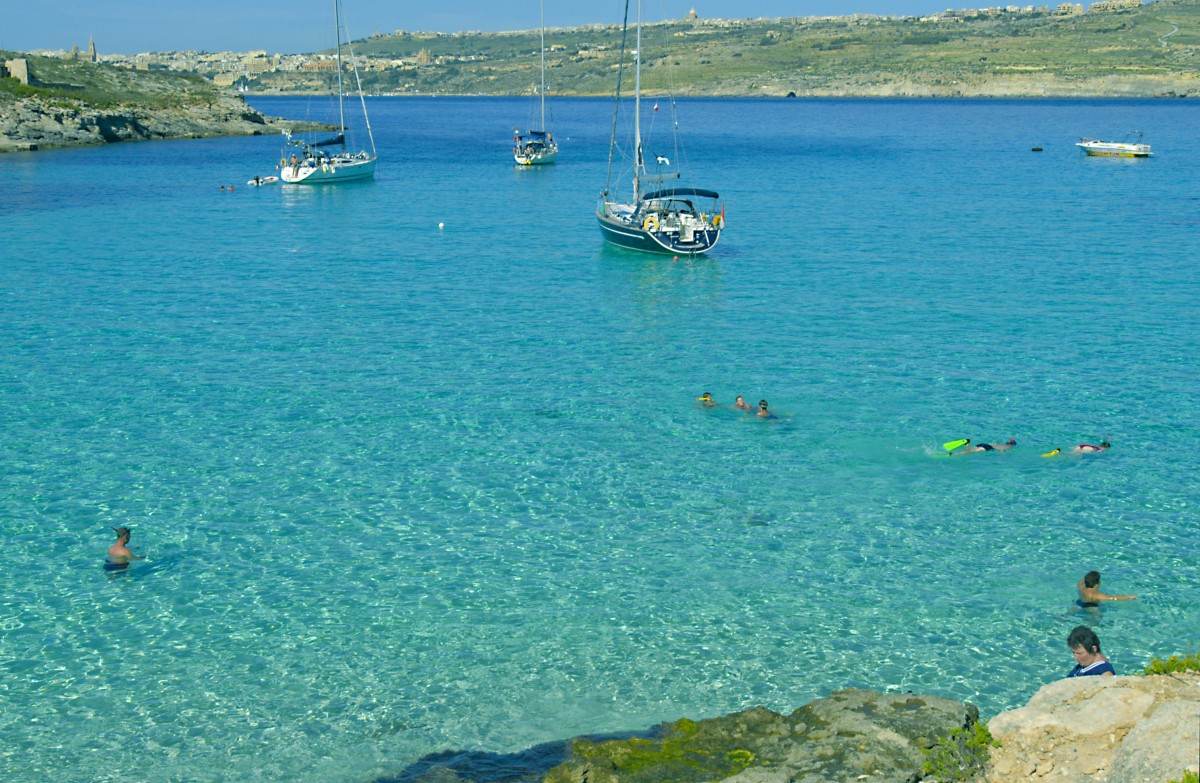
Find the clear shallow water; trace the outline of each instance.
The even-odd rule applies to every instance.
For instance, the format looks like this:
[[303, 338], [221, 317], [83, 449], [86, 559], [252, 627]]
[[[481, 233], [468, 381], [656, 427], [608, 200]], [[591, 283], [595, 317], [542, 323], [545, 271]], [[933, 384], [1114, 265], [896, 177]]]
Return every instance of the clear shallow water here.
[[[1200, 105], [1185, 102], [693, 101], [680, 106], [696, 183], [726, 195], [729, 229], [712, 256], [678, 261], [604, 248], [590, 211], [604, 174], [610, 107], [604, 100], [554, 103], [562, 163], [540, 171], [508, 167], [509, 131], [529, 114], [525, 100], [374, 100], [383, 159], [376, 182], [331, 189], [244, 188], [278, 158], [277, 138], [165, 142], [0, 156], [8, 188], [0, 229], [0, 533], [11, 559], [0, 580], [0, 777], [7, 781], [372, 781], [444, 748], [505, 752], [580, 733], [636, 729], [684, 715], [703, 718], [758, 704], [786, 711], [843, 686], [928, 691], [974, 702], [988, 715], [1017, 704], [1072, 666], [1064, 636], [1080, 621], [1094, 626], [1120, 672], [1197, 646], [1200, 552], [1197, 536], [1197, 409]], [[1086, 159], [1071, 145], [1079, 135], [1116, 136], [1136, 126], [1160, 154], [1149, 162]], [[1144, 596], [1093, 615], [1070, 614], [1074, 581], [1095, 567], [1107, 590]], [[99, 568], [113, 525], [126, 524], [150, 559], [115, 578]], [[781, 419], [767, 424], [692, 405], [706, 389], [720, 401], [767, 398]], [[1019, 440], [1008, 455], [940, 459], [942, 440]], [[1110, 436], [1116, 447], [1098, 458], [1045, 460], [1042, 451]], [[305, 101], [260, 100], [268, 113], [303, 115]]]

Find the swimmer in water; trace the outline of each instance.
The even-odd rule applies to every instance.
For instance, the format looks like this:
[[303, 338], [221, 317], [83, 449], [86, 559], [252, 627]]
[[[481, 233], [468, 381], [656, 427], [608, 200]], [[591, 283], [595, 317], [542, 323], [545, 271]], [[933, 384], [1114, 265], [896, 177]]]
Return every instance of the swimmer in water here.
[[1003, 452], [1012, 449], [1017, 443], [1015, 438], [1010, 438], [1007, 442], [1001, 443], [985, 443], [969, 445], [961, 450], [953, 453], [955, 455], [996, 451], [997, 452]]
[[1101, 601], [1117, 601], [1134, 600], [1138, 597], [1134, 595], [1120, 595], [1110, 596], [1099, 591], [1101, 575], [1096, 571], [1089, 571], [1077, 584], [1079, 598], [1078, 605], [1085, 608], [1092, 608], [1099, 607]]
[[112, 528], [116, 532], [117, 539], [115, 543], [108, 548], [105, 568], [109, 570], [121, 570], [127, 568], [131, 561], [145, 559], [145, 556], [136, 556], [129, 550], [128, 545], [131, 535], [130, 529], [126, 527]]
[[759, 402], [756, 416], [762, 418], [775, 418], [768, 409], [768, 402], [764, 399]]
[[713, 398], [710, 392], [704, 392], [697, 400], [702, 407], [709, 408], [716, 407], [717, 403]]
[[1081, 444], [1072, 448], [1072, 453], [1081, 454], [1102, 452], [1111, 448], [1111, 444], [1107, 439], [1102, 441], [1099, 445], [1085, 444]]
[[736, 397], [734, 405], [733, 404], [734, 409], [742, 411], [751, 411], [753, 407], [746, 403], [743, 396], [740, 395]]

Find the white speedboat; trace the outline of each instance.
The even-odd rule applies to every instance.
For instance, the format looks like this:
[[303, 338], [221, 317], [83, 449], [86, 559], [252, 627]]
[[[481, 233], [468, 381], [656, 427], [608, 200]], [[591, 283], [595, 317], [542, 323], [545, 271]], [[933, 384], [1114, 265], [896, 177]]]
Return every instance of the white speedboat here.
[[352, 47], [346, 34], [346, 46], [363, 116], [363, 120], [370, 145], [370, 151], [351, 152], [346, 143], [345, 92], [343, 80], [343, 31], [340, 0], [334, 0], [335, 29], [337, 65], [338, 131], [333, 137], [318, 141], [294, 139], [289, 131], [284, 131], [287, 141], [279, 163], [280, 179], [287, 184], [330, 184], [374, 178], [377, 156]]
[[1075, 145], [1084, 151], [1089, 156], [1138, 158], [1152, 156], [1151, 146], [1140, 141], [1141, 137], [1138, 133], [1133, 141], [1119, 142], [1111, 142], [1088, 138], [1083, 138]]

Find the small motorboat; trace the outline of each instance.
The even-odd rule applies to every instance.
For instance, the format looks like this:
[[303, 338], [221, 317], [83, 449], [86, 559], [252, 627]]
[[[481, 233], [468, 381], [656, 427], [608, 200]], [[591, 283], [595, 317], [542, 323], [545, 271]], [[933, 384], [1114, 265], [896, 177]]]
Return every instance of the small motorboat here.
[[1083, 137], [1076, 145], [1084, 151], [1089, 156], [1139, 158], [1152, 156], [1151, 146], [1141, 142], [1141, 133], [1130, 134], [1132, 139], [1124, 142], [1112, 142]]

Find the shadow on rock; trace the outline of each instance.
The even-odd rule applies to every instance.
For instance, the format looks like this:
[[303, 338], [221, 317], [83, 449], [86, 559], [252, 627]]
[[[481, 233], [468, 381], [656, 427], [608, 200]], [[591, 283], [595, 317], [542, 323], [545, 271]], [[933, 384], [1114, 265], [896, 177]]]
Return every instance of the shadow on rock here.
[[[574, 740], [562, 740], [540, 744], [516, 753], [502, 754], [477, 751], [445, 751], [427, 755], [396, 775], [377, 779], [376, 783], [537, 783], [543, 780], [550, 770], [569, 760], [573, 754]], [[579, 738], [596, 743], [634, 739], [654, 739], [661, 734], [661, 726], [646, 731], [604, 735], [591, 735]]]

